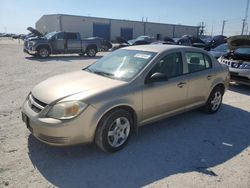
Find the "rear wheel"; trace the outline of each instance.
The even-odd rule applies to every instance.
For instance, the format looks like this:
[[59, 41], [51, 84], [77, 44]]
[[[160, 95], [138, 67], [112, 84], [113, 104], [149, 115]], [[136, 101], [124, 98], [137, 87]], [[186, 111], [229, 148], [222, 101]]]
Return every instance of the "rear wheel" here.
[[207, 101], [205, 106], [204, 107], [205, 112], [209, 113], [210, 114], [214, 113], [218, 111], [221, 105], [223, 96], [223, 90], [222, 88], [217, 86], [217, 87], [214, 88], [211, 93]]
[[86, 53], [89, 57], [95, 57], [97, 52], [97, 50], [93, 47], [88, 47]]
[[120, 109], [113, 111], [106, 115], [104, 117], [99, 124], [97, 129], [95, 138], [95, 142], [99, 148], [106, 152], [114, 152], [122, 149], [126, 144], [127, 143], [130, 136], [133, 121], [131, 116], [130, 113], [125, 110], [121, 109]]
[[50, 54], [50, 53], [49, 49], [45, 47], [42, 47], [38, 49], [38, 56], [42, 58], [47, 58]]

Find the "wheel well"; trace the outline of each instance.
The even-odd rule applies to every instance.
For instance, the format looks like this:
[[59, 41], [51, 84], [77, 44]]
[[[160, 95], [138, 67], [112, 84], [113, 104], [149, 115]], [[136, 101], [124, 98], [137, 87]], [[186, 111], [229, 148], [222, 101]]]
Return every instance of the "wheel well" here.
[[222, 89], [223, 95], [225, 91], [225, 87], [224, 84], [220, 83], [221, 84], [217, 84], [213, 89], [217, 87]]
[[97, 46], [95, 45], [88, 45], [86, 49], [87, 49], [87, 50], [92, 48], [96, 50], [97, 53]]
[[40, 45], [35, 49], [38, 50], [42, 48], [45, 48], [49, 50], [49, 53], [51, 53], [51, 50], [49, 46], [47, 45]]
[[124, 105], [120, 105], [122, 106], [117, 106], [111, 109], [104, 114], [98, 123], [99, 124], [105, 116], [112, 112], [113, 111], [120, 109], [122, 109], [128, 111], [131, 116], [133, 121], [133, 125], [132, 130], [133, 131], [137, 132], [138, 127], [137, 124], [137, 116], [135, 111], [132, 107]]

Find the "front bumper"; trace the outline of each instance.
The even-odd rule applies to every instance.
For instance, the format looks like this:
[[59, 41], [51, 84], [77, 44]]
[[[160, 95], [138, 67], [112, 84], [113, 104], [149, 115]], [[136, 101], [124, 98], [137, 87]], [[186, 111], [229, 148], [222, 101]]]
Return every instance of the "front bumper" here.
[[229, 69], [231, 80], [232, 81], [236, 82], [241, 84], [250, 85], [250, 69], [245, 68], [241, 68], [242, 64], [242, 62], [241, 61], [228, 59], [221, 58], [220, 60], [219, 58], [219, 62], [228, 66], [229, 68]]
[[24, 47], [23, 51], [28, 54], [33, 55], [37, 54], [37, 51], [36, 51], [32, 49], [33, 48], [29, 49], [26, 47]]
[[95, 118], [96, 110], [92, 106], [88, 106], [79, 116], [70, 120], [61, 120], [50, 118], [43, 118], [39, 117], [39, 114], [32, 110], [27, 99], [24, 103], [22, 109], [22, 118], [25, 123], [27, 127], [36, 138], [45, 143], [50, 145], [61, 146], [65, 146], [78, 144], [83, 143], [88, 143], [93, 141], [97, 124]]
[[229, 69], [230, 73], [231, 81], [233, 81], [241, 84], [250, 85], [250, 69], [239, 69], [231, 68]]

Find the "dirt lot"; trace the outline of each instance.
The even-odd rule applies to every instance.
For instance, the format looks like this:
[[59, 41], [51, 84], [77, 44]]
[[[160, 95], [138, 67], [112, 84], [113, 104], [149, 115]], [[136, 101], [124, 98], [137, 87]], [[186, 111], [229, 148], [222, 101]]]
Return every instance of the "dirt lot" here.
[[[224, 97], [223, 105], [218, 113], [213, 115], [208, 115], [196, 110], [153, 124], [141, 128], [138, 135], [134, 135], [125, 149], [114, 154], [107, 154], [100, 151], [93, 145], [89, 145], [60, 148], [48, 146], [34, 139], [21, 121], [20, 112], [21, 106], [29, 91], [39, 82], [53, 75], [80, 69], [96, 60], [85, 57], [73, 56], [56, 56], [43, 60], [36, 59], [22, 52], [22, 45], [15, 41], [0, 39], [0, 46], [0, 167], [0, 187], [126, 187], [207, 187], [240, 187], [245, 188], [250, 187], [250, 87], [231, 85]], [[100, 53], [98, 58], [106, 53]]]

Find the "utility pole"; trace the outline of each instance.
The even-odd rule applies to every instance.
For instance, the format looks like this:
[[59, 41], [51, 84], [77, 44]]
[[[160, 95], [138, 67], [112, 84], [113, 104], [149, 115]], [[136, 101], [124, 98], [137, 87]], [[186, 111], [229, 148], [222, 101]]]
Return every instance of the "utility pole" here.
[[199, 34], [201, 37], [204, 33], [205, 27], [205, 23], [203, 22], [200, 23], [200, 29]]
[[223, 20], [222, 28], [221, 35], [225, 34], [224, 33], [224, 30], [225, 24], [227, 21], [228, 20]]
[[249, 0], [247, 0], [246, 10], [244, 20], [243, 18], [242, 29], [241, 35], [245, 34], [244, 33], [245, 27], [247, 21], [248, 15], [249, 4]]

